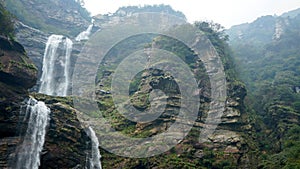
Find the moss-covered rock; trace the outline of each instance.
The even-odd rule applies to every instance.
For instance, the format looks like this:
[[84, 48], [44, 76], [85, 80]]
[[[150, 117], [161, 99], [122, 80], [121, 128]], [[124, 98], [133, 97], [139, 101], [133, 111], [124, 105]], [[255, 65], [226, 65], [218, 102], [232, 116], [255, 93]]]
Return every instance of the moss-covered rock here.
[[4, 83], [10, 84], [13, 86], [22, 88], [27, 89], [33, 86], [36, 82], [37, 69], [33, 64], [31, 60], [26, 56], [26, 53], [23, 47], [18, 43], [14, 41], [9, 40], [4, 37], [0, 37], [0, 47], [2, 52], [2, 56], [0, 58], [0, 63], [1, 67], [0, 71], [1, 79], [0, 81]]
[[84, 168], [88, 162], [89, 155], [91, 152], [91, 143], [89, 138], [81, 124], [77, 118], [76, 110], [70, 106], [72, 102], [71, 98], [52, 97], [44, 95], [38, 94], [34, 94], [35, 98], [41, 101], [44, 101], [51, 111], [50, 116], [50, 121], [46, 136], [44, 145], [43, 154], [41, 157], [41, 164], [40, 168], [55, 169], [59, 168], [63, 169], [78, 168]]

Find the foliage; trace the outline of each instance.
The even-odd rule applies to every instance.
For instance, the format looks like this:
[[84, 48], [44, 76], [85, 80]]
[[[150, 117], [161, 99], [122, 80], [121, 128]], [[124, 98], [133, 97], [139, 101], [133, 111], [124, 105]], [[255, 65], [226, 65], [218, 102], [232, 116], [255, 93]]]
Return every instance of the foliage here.
[[13, 37], [14, 35], [14, 26], [13, 17], [2, 5], [1, 3], [0, 5], [0, 35], [4, 35], [9, 37]]
[[196, 27], [205, 34], [215, 48], [221, 59], [223, 64], [226, 75], [227, 80], [233, 82], [238, 79], [237, 78], [237, 74], [236, 67], [234, 63], [234, 60], [232, 56], [233, 54], [231, 50], [228, 45], [227, 41], [229, 40], [228, 35], [227, 35], [223, 26], [217, 23], [204, 21], [194, 22], [195, 27]]
[[227, 35], [223, 26], [217, 23], [215, 23], [211, 21], [210, 22], [206, 21], [203, 21], [199, 22], [195, 22], [195, 26], [206, 34], [211, 41], [213, 41], [219, 39], [223, 41], [228, 41], [229, 36]]
[[271, 155], [261, 163], [261, 167], [264, 169], [282, 168], [285, 169], [296, 169], [300, 168], [300, 126], [296, 125], [292, 125], [285, 137], [285, 140], [283, 145], [284, 147], [283, 151], [277, 154]]

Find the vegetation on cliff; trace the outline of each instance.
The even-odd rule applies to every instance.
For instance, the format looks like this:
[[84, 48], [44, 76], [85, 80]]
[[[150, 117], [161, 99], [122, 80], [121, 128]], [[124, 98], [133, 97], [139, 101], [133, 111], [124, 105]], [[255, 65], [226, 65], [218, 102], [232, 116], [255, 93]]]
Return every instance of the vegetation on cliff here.
[[3, 7], [1, 3], [0, 4], [0, 35], [3, 35], [9, 37], [13, 37], [14, 35], [14, 27], [13, 16]]
[[[115, 70], [122, 60], [135, 51], [142, 51], [148, 48], [152, 48], [164, 50], [172, 53], [178, 57], [187, 64], [194, 75], [201, 89], [200, 98], [201, 102], [197, 122], [187, 137], [177, 145], [169, 151], [159, 156], [149, 158], [138, 159], [122, 158], [102, 150], [103, 162], [104, 167], [108, 166], [112, 168], [124, 167], [129, 168], [136, 168], [140, 167], [149, 168], [196, 168], [200, 166], [203, 168], [225, 168], [246, 167], [242, 159], [251, 159], [250, 150], [255, 147], [249, 135], [238, 132], [244, 127], [247, 116], [244, 109], [243, 101], [246, 91], [243, 84], [238, 80], [230, 50], [226, 41], [227, 37], [222, 26], [216, 23], [202, 22], [198, 22], [193, 25], [200, 31], [206, 35], [216, 49], [223, 63], [228, 83], [228, 103], [233, 104], [228, 106], [225, 114], [228, 114], [229, 119], [224, 118], [222, 126], [219, 127], [215, 135], [210, 143], [200, 144], [198, 138], [203, 124], [209, 108], [210, 96], [210, 82], [203, 63], [199, 61], [197, 56], [194, 51], [178, 40], [162, 35], [148, 34], [138, 35], [125, 39], [114, 46], [107, 54], [104, 58], [98, 70], [98, 74], [96, 82], [97, 86], [96, 92], [99, 106], [102, 114], [116, 130], [131, 137], [143, 138], [152, 136], [166, 131], [174, 122], [180, 108], [180, 91], [173, 76], [159, 69], [147, 69], [139, 73], [132, 79], [129, 90], [130, 102], [136, 109], [145, 111], [150, 109], [149, 94], [153, 89], [160, 89], [169, 97], [167, 103], [166, 109], [157, 120], [147, 123], [138, 123], [130, 121], [117, 111], [110, 93], [110, 87]], [[180, 33], [181, 28], [175, 28], [170, 31]], [[98, 117], [97, 112], [89, 115], [93, 117]], [[224, 137], [223, 141], [216, 139], [218, 137]], [[149, 63], [142, 63], [146, 66]], [[153, 145], [154, 150], [157, 147]]]
[[42, 31], [48, 33], [65, 34], [63, 35], [75, 36], [83, 30], [90, 24], [91, 18], [89, 13], [82, 5], [80, 1], [72, 0], [33, 0], [29, 1], [25, 0], [5, 0], [4, 3], [5, 7], [21, 21], [25, 24]]
[[256, 130], [259, 141], [260, 151], [267, 152], [261, 156], [262, 160], [261, 168], [298, 168], [300, 165], [299, 160], [299, 146], [297, 145], [299, 132], [300, 102], [299, 88], [300, 82], [300, 52], [299, 39], [300, 41], [299, 30], [300, 20], [299, 9], [278, 17], [272, 16], [261, 17], [252, 23], [233, 27], [228, 31], [232, 38], [230, 41], [231, 46], [235, 54], [235, 58], [239, 66], [240, 78], [245, 81], [249, 95], [247, 99], [247, 105], [252, 108], [256, 126]]

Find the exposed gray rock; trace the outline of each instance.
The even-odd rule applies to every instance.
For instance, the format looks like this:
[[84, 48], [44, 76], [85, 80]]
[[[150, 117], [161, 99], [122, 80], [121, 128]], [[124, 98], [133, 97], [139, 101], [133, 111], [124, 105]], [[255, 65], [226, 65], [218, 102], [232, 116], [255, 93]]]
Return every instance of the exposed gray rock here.
[[232, 144], [240, 142], [242, 138], [240, 138], [242, 137], [235, 132], [226, 130], [217, 130], [213, 135], [209, 137], [209, 141], [210, 139], [212, 143], [217, 143], [228, 144]]
[[27, 54], [34, 63], [38, 69], [39, 70], [38, 75], [39, 78], [41, 74], [43, 60], [43, 56], [47, 40], [49, 34], [47, 34], [39, 30], [33, 28], [20, 22], [16, 22], [15, 27], [16, 25], [16, 38], [24, 47], [27, 52]]

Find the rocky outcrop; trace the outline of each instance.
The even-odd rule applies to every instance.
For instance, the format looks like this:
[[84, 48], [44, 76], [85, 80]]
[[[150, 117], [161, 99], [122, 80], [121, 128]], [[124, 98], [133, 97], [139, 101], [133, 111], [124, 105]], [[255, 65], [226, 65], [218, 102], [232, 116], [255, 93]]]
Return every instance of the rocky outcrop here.
[[43, 152], [41, 159], [41, 169], [54, 169], [61, 168], [59, 169], [81, 168], [85, 168], [88, 162], [89, 154], [91, 154], [91, 141], [78, 119], [77, 120], [76, 110], [71, 107], [72, 102], [71, 98], [55, 98], [38, 94], [36, 94], [33, 96], [39, 100], [44, 101], [51, 111], [50, 116], [51, 120], [47, 130]]
[[244, 169], [256, 168], [256, 162], [257, 154], [253, 153], [257, 148], [257, 146], [251, 134], [254, 130], [252, 126], [249, 121], [249, 115], [246, 111], [244, 103], [244, 99], [246, 95], [246, 91], [245, 87], [242, 83], [238, 82], [229, 82], [228, 87], [228, 97], [226, 103], [226, 107], [222, 117], [221, 122], [214, 133], [208, 138], [209, 141], [204, 143], [204, 147], [205, 146], [213, 148], [213, 151], [219, 155], [216, 157], [216, 161], [223, 161], [230, 160], [231, 165], [235, 165], [239, 168]]
[[1, 67], [0, 65], [1, 82], [14, 85], [16, 87], [20, 86], [25, 89], [26, 89], [34, 85], [36, 81], [36, 75], [37, 69], [29, 59], [26, 55], [24, 48], [18, 43], [14, 41], [9, 40], [4, 37], [0, 37], [0, 47], [1, 51], [0, 62]]
[[40, 77], [42, 68], [44, 50], [45, 50], [47, 39], [49, 35], [39, 30], [33, 28], [24, 24], [21, 22], [17, 22], [15, 23], [16, 29], [16, 38], [24, 47], [27, 52], [27, 54], [39, 70], [38, 73], [38, 77]]
[[18, 96], [27, 95], [27, 89], [33, 86], [36, 82], [37, 69], [32, 62], [26, 55], [24, 48], [18, 43], [14, 41], [9, 40], [4, 37], [0, 37], [0, 73], [1, 77], [0, 82], [1, 86], [0, 91], [2, 98], [3, 96], [2, 103], [13, 101], [19, 101]]

